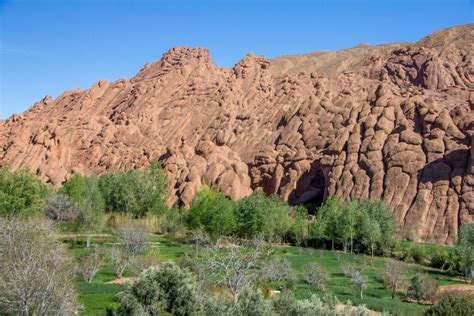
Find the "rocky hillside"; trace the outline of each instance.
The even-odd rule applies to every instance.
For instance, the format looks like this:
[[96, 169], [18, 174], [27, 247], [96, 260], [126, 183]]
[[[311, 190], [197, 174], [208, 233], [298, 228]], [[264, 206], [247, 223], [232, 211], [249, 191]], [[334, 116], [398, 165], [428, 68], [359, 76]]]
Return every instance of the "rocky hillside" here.
[[335, 52], [318, 52], [295, 56], [284, 56], [271, 60], [248, 54], [232, 68], [217, 68], [206, 49], [182, 47], [168, 50], [159, 61], [146, 65], [131, 80], [99, 81], [87, 90], [68, 91], [57, 98], [46, 97], [21, 114], [0, 122], [0, 163], [15, 169], [28, 166], [45, 181], [57, 185], [75, 173], [89, 174], [143, 167], [153, 159], [160, 158], [170, 178], [171, 203], [189, 204], [197, 190], [205, 183], [218, 187], [235, 200], [259, 189], [280, 195], [292, 203], [320, 203], [326, 197], [334, 194], [345, 199], [382, 198], [393, 210], [400, 224], [402, 236], [416, 240], [454, 242], [460, 223], [474, 219], [473, 113], [474, 99], [474, 24], [438, 31], [418, 42], [376, 46], [364, 45]]

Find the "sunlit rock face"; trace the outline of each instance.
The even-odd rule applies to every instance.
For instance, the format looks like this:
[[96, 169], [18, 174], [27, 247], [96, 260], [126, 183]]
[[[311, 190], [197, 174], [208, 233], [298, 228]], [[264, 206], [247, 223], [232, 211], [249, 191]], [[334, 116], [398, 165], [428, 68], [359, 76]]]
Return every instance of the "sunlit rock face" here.
[[336, 195], [344, 199], [382, 198], [393, 211], [399, 223], [401, 236], [416, 240], [452, 243], [456, 237], [460, 223], [474, 219], [473, 130], [474, 83], [473, 24], [437, 32], [418, 42], [376, 46], [364, 45], [336, 52], [318, 52], [295, 56], [284, 56], [269, 60], [250, 53], [232, 68], [220, 68], [213, 63], [206, 49], [184, 47], [170, 49], [159, 61], [146, 65], [132, 80], [100, 81], [87, 90], [69, 90], [54, 100], [47, 96], [22, 114], [0, 122], [0, 162], [13, 168], [30, 167], [43, 181], [58, 185], [75, 173], [97, 174], [146, 166], [153, 159], [160, 158], [169, 177], [170, 203], [189, 204], [201, 186], [208, 184], [218, 188], [233, 199], [239, 199], [257, 190], [279, 195], [293, 204], [308, 203], [318, 206], [328, 195]]

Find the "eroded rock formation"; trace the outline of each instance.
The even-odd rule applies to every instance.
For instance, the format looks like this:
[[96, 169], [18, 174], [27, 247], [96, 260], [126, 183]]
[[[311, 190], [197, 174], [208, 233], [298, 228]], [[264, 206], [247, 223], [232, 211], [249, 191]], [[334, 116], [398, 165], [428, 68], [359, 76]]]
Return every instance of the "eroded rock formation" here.
[[159, 61], [146, 65], [132, 80], [100, 81], [87, 90], [69, 90], [54, 100], [47, 96], [25, 112], [0, 122], [0, 162], [14, 169], [29, 167], [46, 182], [58, 185], [76, 172], [88, 174], [143, 167], [153, 159], [160, 158], [170, 179], [171, 203], [189, 204], [198, 189], [205, 183], [215, 186], [234, 199], [238, 199], [258, 189], [277, 194], [293, 203], [319, 203], [326, 197], [334, 194], [345, 199], [382, 198], [395, 213], [403, 236], [413, 239], [451, 243], [455, 239], [460, 223], [474, 219], [473, 113], [474, 99], [474, 25], [468, 25], [437, 32], [419, 42], [375, 46], [363, 45], [337, 52], [318, 52], [297, 56], [286, 56], [268, 60], [250, 53], [232, 68], [219, 68], [212, 61], [207, 50], [183, 47], [170, 49]]

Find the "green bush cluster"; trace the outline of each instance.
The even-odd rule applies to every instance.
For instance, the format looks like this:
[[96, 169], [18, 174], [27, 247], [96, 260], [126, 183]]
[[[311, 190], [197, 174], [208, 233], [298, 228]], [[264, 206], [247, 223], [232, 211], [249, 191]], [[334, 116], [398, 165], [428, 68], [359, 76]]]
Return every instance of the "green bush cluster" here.
[[104, 206], [106, 211], [117, 212], [121, 212], [131, 214], [136, 218], [144, 217], [148, 214], [158, 214], [162, 213], [167, 209], [166, 200], [168, 182], [159, 162], [154, 160], [147, 168], [143, 169], [130, 170], [125, 172], [118, 172], [106, 174], [100, 177], [98, 181], [99, 187], [105, 203]]
[[190, 208], [187, 218], [188, 227], [191, 229], [202, 229], [214, 238], [227, 235], [236, 235], [247, 238], [260, 237], [269, 238], [277, 238], [284, 239], [291, 226], [291, 210], [288, 204], [277, 196], [269, 196], [261, 192], [255, 192], [249, 196], [235, 202], [230, 200], [222, 193], [206, 186], [198, 192]]
[[28, 170], [24, 169], [14, 172], [10, 172], [6, 166], [0, 167], [0, 216], [28, 216], [41, 214], [45, 205], [45, 200], [47, 197], [50, 189], [45, 185], [33, 174]]
[[98, 177], [94, 175], [88, 176], [74, 175], [65, 182], [56, 192], [49, 186], [44, 184], [32, 173], [26, 169], [12, 172], [6, 167], [0, 167], [0, 216], [21, 216], [28, 217], [34, 215], [44, 215], [53, 220], [64, 223], [76, 225], [76, 228], [90, 229], [98, 225], [104, 211], [129, 213], [136, 218], [143, 217], [149, 214], [160, 214], [167, 210], [167, 179], [158, 161], [153, 161], [149, 166], [143, 169], [124, 172], [111, 173]]

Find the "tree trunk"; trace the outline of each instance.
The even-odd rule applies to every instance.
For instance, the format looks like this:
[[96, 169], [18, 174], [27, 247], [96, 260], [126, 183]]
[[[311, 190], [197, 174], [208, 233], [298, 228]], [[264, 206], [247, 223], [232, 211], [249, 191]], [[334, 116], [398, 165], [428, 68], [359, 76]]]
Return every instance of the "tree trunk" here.
[[350, 253], [353, 253], [353, 237], [351, 233], [350, 240]]
[[88, 233], [86, 241], [86, 247], [89, 248], [90, 246], [91, 237]]

